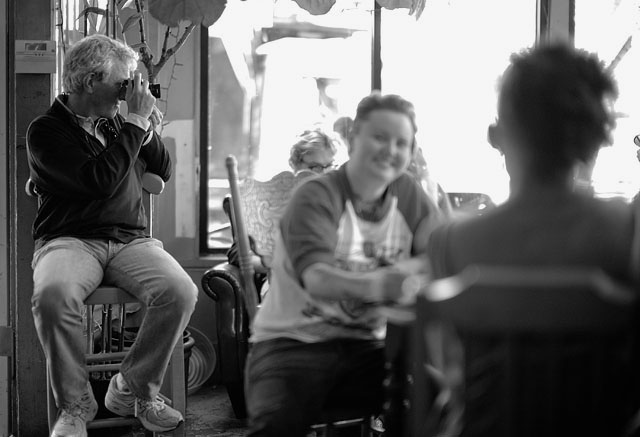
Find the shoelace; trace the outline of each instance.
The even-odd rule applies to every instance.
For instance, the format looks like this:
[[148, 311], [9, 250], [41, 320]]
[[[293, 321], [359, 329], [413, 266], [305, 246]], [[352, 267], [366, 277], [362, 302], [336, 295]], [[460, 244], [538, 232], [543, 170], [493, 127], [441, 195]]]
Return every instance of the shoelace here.
[[155, 409], [153, 410], [161, 411], [165, 409], [165, 404], [164, 399], [158, 397], [154, 400], [146, 400], [137, 398], [135, 403], [134, 410], [134, 414], [137, 418], [139, 410], [144, 411], [150, 408]]
[[79, 399], [63, 410], [65, 414], [61, 417], [63, 423], [67, 425], [73, 425], [74, 420], [77, 419], [86, 420], [90, 412], [92, 404], [92, 399], [89, 391], [85, 391]]
[[85, 420], [86, 416], [88, 412], [88, 409], [82, 408], [79, 404], [71, 407], [64, 410], [65, 414], [62, 415], [62, 424], [72, 425], [76, 419], [80, 419]]

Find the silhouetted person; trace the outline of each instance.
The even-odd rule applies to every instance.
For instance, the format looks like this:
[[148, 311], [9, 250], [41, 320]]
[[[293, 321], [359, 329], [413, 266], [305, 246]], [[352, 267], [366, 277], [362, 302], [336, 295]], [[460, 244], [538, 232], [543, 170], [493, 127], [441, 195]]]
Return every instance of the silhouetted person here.
[[[514, 55], [500, 82], [498, 102], [498, 119], [489, 127], [488, 136], [491, 144], [503, 153], [510, 180], [510, 196], [505, 203], [481, 216], [449, 222], [433, 232], [429, 245], [429, 253], [435, 279], [457, 274], [471, 264], [522, 266], [586, 266], [601, 269], [615, 279], [630, 283], [639, 291], [640, 261], [637, 256], [640, 249], [640, 211], [637, 204], [629, 205], [623, 199], [599, 200], [574, 183], [577, 167], [590, 165], [601, 146], [608, 143], [615, 122], [612, 104], [617, 96], [617, 85], [595, 55], [563, 45], [550, 45], [527, 50]], [[479, 399], [491, 380], [492, 351], [475, 352], [473, 363], [465, 367], [475, 369], [476, 379], [466, 379], [465, 390]], [[492, 417], [479, 413], [483, 407], [478, 401], [459, 407], [464, 409], [463, 435], [491, 435]], [[448, 411], [457, 409], [454, 401]], [[620, 424], [611, 424], [612, 428], [620, 429]], [[601, 399], [604, 405], [613, 400]]]

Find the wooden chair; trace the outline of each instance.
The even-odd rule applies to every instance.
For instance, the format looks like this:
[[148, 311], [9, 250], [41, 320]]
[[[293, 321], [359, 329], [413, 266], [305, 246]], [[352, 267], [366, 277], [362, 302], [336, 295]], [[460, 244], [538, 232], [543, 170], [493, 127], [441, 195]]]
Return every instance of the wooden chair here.
[[[90, 373], [108, 374], [118, 371], [122, 360], [126, 354], [124, 347], [124, 338], [127, 310], [126, 305], [140, 306], [140, 302], [125, 290], [107, 285], [101, 285], [84, 301], [87, 308], [86, 326], [87, 338], [87, 353], [86, 358], [87, 368]], [[186, 397], [184, 363], [184, 344], [179, 340], [172, 354], [162, 390], [167, 396], [161, 395], [166, 403], [186, 415]], [[153, 203], [150, 195], [159, 195], [164, 189], [164, 181], [156, 174], [146, 173], [143, 177], [143, 201], [147, 217], [147, 226], [152, 232], [154, 220]], [[137, 418], [121, 417], [110, 417], [108, 418], [97, 418], [87, 424], [88, 429], [108, 428], [130, 426], [141, 426]], [[58, 411], [49, 380], [49, 374], [47, 365], [47, 391], [48, 423], [51, 431], [57, 419]], [[94, 354], [94, 310], [96, 305], [102, 306], [101, 339], [100, 351]], [[120, 333], [114, 348], [113, 332], [114, 308], [117, 308], [119, 315], [117, 319], [119, 326], [115, 331]], [[29, 196], [37, 196], [37, 188], [30, 178], [24, 188]], [[184, 422], [176, 429], [162, 435], [185, 436]], [[100, 406], [101, 399], [97, 396], [97, 400]]]
[[250, 316], [247, 301], [252, 300], [254, 313], [260, 300], [256, 285], [249, 292], [246, 284], [254, 285], [254, 274], [248, 246], [248, 236], [252, 237], [259, 255], [266, 266], [270, 266], [275, 243], [274, 238], [275, 229], [296, 186], [309, 176], [314, 176], [313, 172], [302, 172], [295, 175], [288, 171], [281, 172], [267, 181], [259, 181], [252, 178], [247, 178], [239, 183], [234, 162], [230, 160], [230, 184], [235, 185], [238, 194], [227, 196], [223, 205], [232, 225], [232, 231], [239, 253], [240, 266], [224, 263], [215, 266], [204, 273], [201, 281], [204, 292], [216, 302], [216, 330], [218, 338], [219, 356], [218, 362], [221, 379], [227, 390], [236, 418], [246, 418], [244, 394], [244, 370], [248, 348]]
[[[471, 266], [458, 275], [433, 282], [422, 289], [418, 296], [411, 345], [413, 355], [411, 373], [413, 384], [408, 388], [410, 405], [405, 436], [434, 436], [440, 413], [461, 412], [461, 435], [486, 436], [620, 436], [638, 404], [637, 368], [637, 305], [634, 293], [613, 281], [600, 270], [581, 268], [522, 268], [491, 266]], [[444, 393], [450, 396], [446, 402], [442, 402]]]
[[[231, 205], [234, 216], [236, 211], [242, 212], [243, 220], [247, 235], [253, 238], [257, 254], [261, 256], [263, 262], [268, 269], [271, 265], [275, 244], [275, 231], [287, 205], [291, 199], [294, 189], [303, 181], [309, 177], [313, 177], [315, 173], [308, 171], [304, 171], [294, 174], [289, 171], [284, 171], [277, 174], [267, 181], [260, 181], [253, 178], [245, 178], [239, 186], [239, 193], [237, 200], [231, 195]], [[235, 228], [234, 233], [239, 239], [238, 218], [233, 216], [232, 226]]]

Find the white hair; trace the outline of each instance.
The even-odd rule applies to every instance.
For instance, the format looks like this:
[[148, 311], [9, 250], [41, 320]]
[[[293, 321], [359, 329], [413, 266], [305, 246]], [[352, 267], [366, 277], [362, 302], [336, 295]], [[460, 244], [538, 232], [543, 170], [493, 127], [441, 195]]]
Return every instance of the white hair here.
[[66, 54], [63, 67], [63, 87], [66, 92], [72, 93], [82, 91], [84, 78], [90, 74], [98, 74], [102, 80], [109, 78], [115, 66], [124, 64], [131, 70], [135, 69], [139, 58], [137, 53], [130, 47], [116, 40], [103, 35], [96, 34], [84, 38], [72, 45]]

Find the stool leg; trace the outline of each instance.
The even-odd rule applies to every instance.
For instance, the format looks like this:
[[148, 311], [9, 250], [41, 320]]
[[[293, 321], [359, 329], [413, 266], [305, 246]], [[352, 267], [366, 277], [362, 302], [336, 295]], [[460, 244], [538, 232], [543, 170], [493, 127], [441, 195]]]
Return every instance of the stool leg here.
[[93, 328], [94, 321], [93, 319], [94, 305], [89, 305], [87, 308], [87, 334], [86, 353], [93, 353], [94, 333], [94, 326]]
[[101, 346], [100, 353], [104, 353], [108, 352], [106, 339], [107, 333], [109, 327], [109, 323], [106, 305], [103, 305], [102, 310], [102, 323], [101, 328], [102, 332], [101, 339]]
[[48, 362], [47, 364], [46, 371], [47, 393], [47, 407], [48, 421], [49, 431], [51, 432], [54, 426], [57, 419], [58, 411], [55, 400], [50, 379], [50, 372]]
[[125, 324], [126, 310], [125, 305], [124, 303], [120, 305], [119, 313], [120, 325], [119, 327], [120, 331], [117, 351], [123, 351], [124, 349]]
[[113, 328], [113, 305], [107, 305], [107, 318], [106, 341], [106, 348], [107, 346], [106, 352], [112, 352], [113, 350], [112, 340]]

